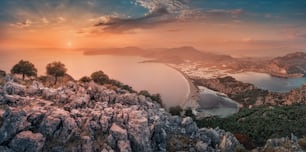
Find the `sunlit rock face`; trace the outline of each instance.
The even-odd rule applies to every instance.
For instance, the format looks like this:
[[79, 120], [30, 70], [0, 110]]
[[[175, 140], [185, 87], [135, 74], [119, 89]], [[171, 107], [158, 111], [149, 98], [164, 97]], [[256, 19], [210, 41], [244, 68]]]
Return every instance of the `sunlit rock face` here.
[[6, 81], [0, 88], [0, 151], [14, 152], [21, 151], [29, 151], [33, 152], [46, 151], [83, 151], [87, 152], [102, 151], [137, 151], [141, 152], [146, 151], [225, 151], [233, 151], [239, 143], [234, 136], [230, 133], [217, 129], [198, 128], [195, 122], [189, 117], [183, 118], [176, 116], [172, 116], [167, 112], [156, 102], [143, 96], [120, 89], [115, 90], [111, 90], [94, 83], [80, 83], [71, 81], [58, 88], [50, 88], [43, 86], [40, 82], [34, 81], [33, 84], [25, 86], [12, 81]]

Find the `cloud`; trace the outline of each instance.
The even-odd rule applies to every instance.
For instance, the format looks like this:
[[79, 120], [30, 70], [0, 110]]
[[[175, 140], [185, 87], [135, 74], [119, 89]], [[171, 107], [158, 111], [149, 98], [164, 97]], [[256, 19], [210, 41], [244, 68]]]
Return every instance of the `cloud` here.
[[143, 7], [148, 9], [150, 11], [148, 12], [153, 12], [157, 10], [158, 9], [163, 8], [167, 9], [167, 11], [171, 12], [171, 13], [179, 11], [183, 9], [185, 9], [189, 8], [187, 4], [188, 4], [188, 0], [136, 0], [135, 4]]
[[48, 24], [49, 22], [49, 20], [47, 18], [43, 17], [42, 20], [43, 23]]
[[18, 28], [23, 28], [28, 27], [33, 23], [30, 19], [26, 19], [26, 20], [22, 22], [18, 22], [13, 24], [9, 24], [12, 26]]
[[63, 17], [60, 16], [58, 17], [57, 18], [58, 23], [62, 23], [66, 21], [67, 20]]
[[208, 16], [214, 16], [212, 17], [221, 16], [226, 16], [224, 17], [228, 16], [231, 17], [236, 18], [243, 14], [244, 10], [242, 9], [233, 9], [229, 10], [221, 9], [213, 9], [205, 11], [204, 10], [204, 14]]
[[126, 31], [131, 29], [144, 28], [152, 27], [163, 23], [167, 23], [173, 21], [173, 17], [170, 13], [166, 8], [161, 7], [141, 17], [137, 18], [123, 18], [116, 16], [107, 16], [101, 17], [99, 22], [94, 25], [97, 27], [102, 27], [104, 31], [121, 32]]
[[118, 33], [127, 31], [129, 30], [150, 28], [164, 24], [171, 23], [186, 21], [196, 21], [206, 19], [211, 19], [222, 18], [220, 19], [228, 18], [232, 19], [233, 18], [238, 18], [245, 11], [242, 9], [232, 9], [228, 10], [222, 9], [212, 9], [208, 10], [196, 9], [191, 9], [188, 5], [190, 0], [136, 0], [135, 5], [140, 6], [145, 8], [149, 11], [141, 17], [133, 18], [114, 15], [103, 16], [97, 19], [90, 19], [90, 21], [94, 21], [97, 23], [93, 26], [102, 28], [104, 32], [105, 31], [118, 32]]

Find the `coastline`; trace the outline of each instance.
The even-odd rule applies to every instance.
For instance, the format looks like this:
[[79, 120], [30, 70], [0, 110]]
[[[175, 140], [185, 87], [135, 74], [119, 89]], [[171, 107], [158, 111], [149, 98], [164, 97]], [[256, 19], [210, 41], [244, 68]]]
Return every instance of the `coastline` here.
[[185, 73], [174, 67], [169, 64], [165, 63], [163, 63], [167, 66], [175, 70], [181, 74], [187, 82], [188, 84], [188, 90], [189, 90], [185, 100], [182, 104], [181, 102], [181, 107], [184, 109], [190, 107], [192, 107], [197, 106], [197, 102], [199, 99], [199, 89], [197, 88], [189, 77], [189, 76], [185, 74]]

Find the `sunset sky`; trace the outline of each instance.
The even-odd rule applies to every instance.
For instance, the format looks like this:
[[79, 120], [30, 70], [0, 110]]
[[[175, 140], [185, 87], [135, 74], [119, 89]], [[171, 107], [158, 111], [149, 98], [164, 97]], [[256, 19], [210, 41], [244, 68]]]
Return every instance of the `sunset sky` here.
[[228, 53], [235, 52], [242, 52], [246, 53], [259, 51], [264, 52], [269, 52], [306, 51], [306, 0], [0, 0], [0, 49], [25, 48], [100, 48], [134, 46], [149, 48], [192, 46], [202, 50]]

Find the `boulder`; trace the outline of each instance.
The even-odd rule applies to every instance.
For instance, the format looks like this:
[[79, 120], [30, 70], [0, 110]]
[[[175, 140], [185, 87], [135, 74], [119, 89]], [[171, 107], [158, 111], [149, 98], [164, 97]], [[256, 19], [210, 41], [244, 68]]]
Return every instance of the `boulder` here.
[[24, 110], [17, 108], [6, 108], [6, 109], [2, 116], [1, 116], [3, 120], [2, 125], [0, 129], [0, 144], [4, 144], [8, 142], [9, 142], [9, 140], [13, 138], [16, 134], [17, 133], [28, 128], [29, 128], [30, 124], [31, 123], [27, 122], [26, 112]]
[[42, 134], [46, 137], [54, 136], [55, 132], [60, 128], [61, 123], [61, 119], [53, 117], [54, 116], [48, 116], [44, 119], [43, 119], [40, 125], [39, 130]]
[[10, 148], [17, 152], [41, 152], [44, 145], [45, 139], [42, 134], [38, 133], [33, 133], [30, 131], [23, 131], [16, 135], [9, 144]]
[[0, 152], [15, 152], [13, 150], [5, 146], [0, 146]]
[[145, 118], [145, 112], [141, 111], [131, 111], [129, 114], [128, 130], [129, 138], [132, 148], [133, 151], [153, 151], [152, 147], [151, 146], [151, 132], [148, 125], [148, 120], [146, 116]]
[[46, 88], [44, 88], [42, 92], [42, 95], [43, 99], [54, 101], [55, 101], [55, 100], [57, 97], [58, 93], [56, 89]]
[[110, 134], [117, 140], [127, 140], [127, 131], [121, 127], [119, 126], [115, 123], [113, 123], [110, 129]]
[[12, 81], [9, 82], [8, 82], [4, 85], [4, 89], [6, 93], [12, 95], [12, 94], [17, 95], [24, 96], [26, 91], [26, 87], [20, 84], [16, 83]]

